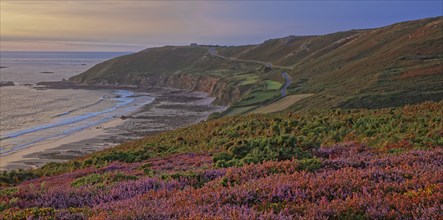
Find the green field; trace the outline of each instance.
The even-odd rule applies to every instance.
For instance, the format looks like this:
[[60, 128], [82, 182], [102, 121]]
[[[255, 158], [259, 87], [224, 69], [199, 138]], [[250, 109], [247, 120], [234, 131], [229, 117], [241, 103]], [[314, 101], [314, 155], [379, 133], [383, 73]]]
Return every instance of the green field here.
[[282, 84], [279, 82], [271, 80], [266, 80], [265, 82], [266, 90], [277, 90], [281, 88]]
[[253, 92], [245, 98], [241, 100], [235, 105], [233, 106], [244, 106], [257, 105], [269, 100], [273, 99], [274, 97], [277, 98], [279, 94], [274, 91], [262, 91], [258, 90], [260, 91], [255, 91]]
[[259, 76], [251, 74], [247, 74], [249, 75], [244, 75], [236, 76], [236, 78], [238, 78], [240, 82], [238, 84], [239, 86], [253, 84], [257, 82], [259, 78]]

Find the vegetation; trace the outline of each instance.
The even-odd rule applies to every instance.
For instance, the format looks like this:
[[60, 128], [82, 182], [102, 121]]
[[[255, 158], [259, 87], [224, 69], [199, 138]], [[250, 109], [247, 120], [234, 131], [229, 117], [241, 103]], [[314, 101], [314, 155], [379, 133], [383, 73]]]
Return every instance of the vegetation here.
[[[208, 52], [209, 46], [154, 48], [104, 62], [71, 80], [83, 83], [102, 84], [137, 84], [164, 83], [158, 86], [181, 86], [210, 93], [223, 103], [234, 103], [226, 112], [214, 114], [205, 122], [133, 141], [67, 163], [49, 163], [38, 169], [13, 171], [0, 173], [0, 219], [165, 219], [174, 218], [197, 219], [440, 219], [443, 196], [443, 126], [442, 35], [443, 17], [406, 22], [371, 30], [355, 30], [320, 36], [289, 37], [266, 41], [261, 45], [230, 47], [217, 47], [217, 56]], [[294, 83], [288, 89], [290, 97], [281, 98], [279, 90], [283, 82], [281, 76], [283, 70], [289, 73]], [[283, 112], [267, 114], [244, 114], [263, 110]], [[278, 101], [291, 99], [290, 105], [284, 105]]]
[[2, 186], [0, 190], [0, 218], [9, 219], [87, 218], [91, 219], [118, 218], [290, 218], [436, 218], [439, 214], [438, 208], [443, 198], [443, 187], [441, 178], [443, 153], [443, 101], [438, 103], [429, 102], [398, 108], [390, 108], [375, 110], [337, 110], [308, 111], [301, 113], [287, 113], [225, 117], [128, 143], [78, 160], [60, 164], [50, 163], [36, 170], [6, 172], [1, 175]]
[[266, 80], [265, 82], [266, 88], [264, 89], [269, 90], [277, 90], [281, 88], [282, 84], [279, 82], [274, 81], [270, 80]]
[[[63, 175], [43, 179], [37, 179], [20, 185], [7, 196], [2, 195], [1, 217], [7, 219], [52, 219], [82, 219], [173, 218], [272, 218], [307, 218], [311, 219], [330, 218], [364, 218], [374, 219], [423, 218], [438, 219], [443, 187], [440, 174], [443, 170], [441, 162], [443, 155], [442, 147], [426, 150], [407, 150], [397, 155], [382, 153], [358, 144], [347, 144], [318, 149], [316, 159], [273, 161], [233, 168], [206, 168], [208, 156], [200, 155], [184, 154], [155, 161], [151, 169], [164, 175], [151, 177], [145, 176], [137, 168], [139, 163], [126, 164], [114, 163], [97, 170], [87, 168]], [[89, 184], [79, 188], [70, 185], [78, 176], [89, 175], [99, 176], [116, 172], [124, 172], [139, 176], [139, 180], [123, 180], [111, 185], [98, 186]], [[185, 172], [169, 171], [164, 163], [171, 164], [176, 169], [189, 169], [194, 171]], [[197, 160], [190, 165], [185, 158]], [[89, 174], [97, 171], [105, 174]]]
[[[218, 56], [211, 55], [208, 50], [212, 46], [178, 47], [169, 46], [158, 48], [151, 48], [137, 53], [106, 61], [71, 79], [78, 82], [93, 84], [125, 84], [166, 86], [204, 91], [215, 97], [218, 104], [235, 106], [226, 113], [227, 115], [240, 114], [270, 104], [279, 99], [272, 97], [284, 81], [280, 74], [284, 71], [292, 77], [292, 84], [289, 88], [289, 95], [314, 94], [310, 97], [299, 101], [288, 107], [288, 111], [296, 111], [308, 109], [355, 108], [376, 108], [395, 107], [427, 101], [438, 101], [443, 99], [443, 82], [441, 78], [443, 71], [443, 39], [443, 17], [430, 18], [400, 23], [380, 28], [361, 30], [353, 30], [317, 36], [306, 36], [300, 37], [292, 36], [269, 40], [257, 45], [222, 47], [215, 47]], [[200, 86], [199, 80], [210, 77], [216, 82], [211, 86]], [[255, 107], [245, 111], [244, 106]]]
[[272, 103], [262, 107], [257, 108], [250, 112], [248, 113], [270, 113], [283, 111], [296, 103], [301, 100], [309, 97], [313, 95], [314, 94], [299, 94], [297, 95], [292, 95], [286, 96]]

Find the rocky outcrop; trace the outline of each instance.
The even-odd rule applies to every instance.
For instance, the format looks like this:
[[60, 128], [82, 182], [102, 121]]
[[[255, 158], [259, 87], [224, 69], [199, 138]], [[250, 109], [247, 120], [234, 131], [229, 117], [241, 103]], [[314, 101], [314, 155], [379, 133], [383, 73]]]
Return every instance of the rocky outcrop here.
[[98, 79], [86, 82], [71, 79], [71, 81], [84, 85], [90, 85], [102, 87], [121, 87], [121, 86], [134, 88], [135, 87], [141, 88], [154, 87], [161, 87], [181, 89], [204, 92], [210, 96], [215, 98], [214, 104], [227, 106], [240, 100], [241, 96], [245, 91], [245, 88], [240, 88], [232, 85], [217, 77], [211, 76], [203, 76], [196, 74], [191, 74], [184, 73], [180, 74], [174, 74], [170, 75], [166, 74], [160, 74], [140, 76], [125, 76], [123, 81], [121, 78], [119, 81], [111, 81], [104, 79]]
[[14, 82], [10, 81], [0, 81], [0, 87], [7, 86], [14, 86], [15, 85]]
[[139, 86], [142, 87], [156, 86], [159, 87], [166, 87], [196, 91], [204, 92], [209, 94], [209, 96], [216, 98], [213, 104], [224, 105], [228, 105], [238, 101], [241, 97], [241, 91], [238, 87], [232, 86], [219, 78], [211, 76], [201, 76], [189, 74], [177, 74], [168, 76], [164, 75], [158, 75], [144, 78], [140, 80]]

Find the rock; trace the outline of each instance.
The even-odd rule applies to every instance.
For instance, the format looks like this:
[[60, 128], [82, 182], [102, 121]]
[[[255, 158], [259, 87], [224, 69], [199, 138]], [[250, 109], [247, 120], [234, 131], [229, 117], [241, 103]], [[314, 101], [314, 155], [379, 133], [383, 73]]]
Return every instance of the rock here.
[[0, 87], [7, 86], [14, 86], [15, 85], [14, 82], [10, 81], [0, 81]]

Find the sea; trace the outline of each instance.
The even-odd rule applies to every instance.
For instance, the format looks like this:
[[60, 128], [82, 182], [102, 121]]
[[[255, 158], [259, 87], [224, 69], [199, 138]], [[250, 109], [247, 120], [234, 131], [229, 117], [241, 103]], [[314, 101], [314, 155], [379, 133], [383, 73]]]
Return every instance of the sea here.
[[75, 89], [54, 89], [36, 88], [36, 83], [44, 81], [58, 81], [69, 78], [83, 72], [97, 64], [108, 59], [128, 54], [123, 52], [12, 52], [0, 51], [0, 79], [3, 83], [8, 81], [13, 82], [15, 86], [0, 86], [0, 156], [4, 156], [41, 143], [62, 138], [84, 129], [92, 127], [134, 111], [141, 107], [152, 102], [155, 98], [147, 96], [134, 96], [133, 91], [123, 90], [97, 90]]

